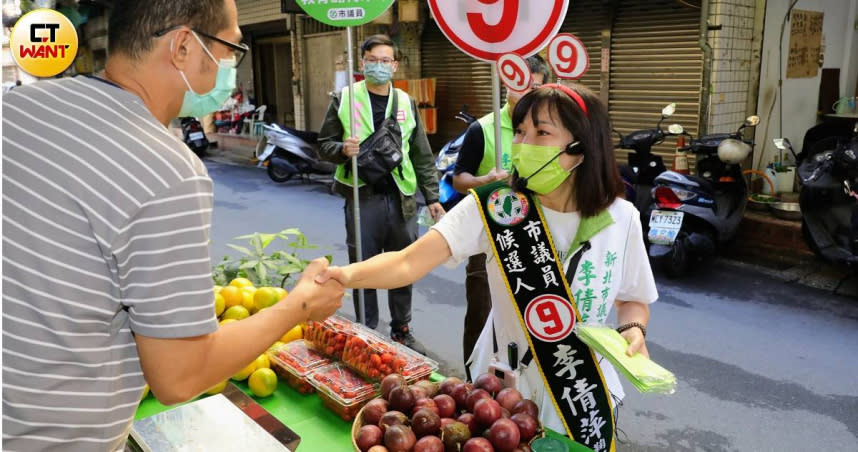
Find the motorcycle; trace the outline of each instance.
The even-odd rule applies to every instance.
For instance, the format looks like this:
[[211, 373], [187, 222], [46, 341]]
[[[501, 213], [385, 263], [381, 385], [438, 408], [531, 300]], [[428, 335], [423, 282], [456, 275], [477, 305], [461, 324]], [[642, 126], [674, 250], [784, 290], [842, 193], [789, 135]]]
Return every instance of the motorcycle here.
[[[829, 262], [854, 266], [858, 269], [858, 201], [853, 194], [858, 191], [858, 123], [856, 123], [851, 139], [839, 141], [834, 149], [806, 155], [799, 164], [798, 173], [802, 184], [799, 197], [799, 204], [802, 214], [802, 234], [807, 244], [816, 255]], [[788, 150], [795, 155], [791, 144], [787, 138], [774, 139], [775, 146], [782, 150]]]
[[667, 171], [655, 178], [655, 186], [652, 190], [652, 205], [646, 209], [649, 220], [648, 240], [650, 244], [649, 256], [663, 267], [669, 277], [678, 277], [687, 273], [692, 258], [701, 258], [713, 255], [717, 247], [726, 243], [736, 236], [747, 202], [748, 190], [741, 164], [753, 150], [754, 141], [743, 139], [742, 130], [749, 126], [756, 126], [759, 122], [759, 116], [749, 116], [736, 132], [706, 135], [693, 140], [682, 150], [690, 150], [696, 157], [698, 175], [685, 175], [672, 171]]
[[675, 124], [669, 125], [667, 132], [661, 128], [661, 123], [675, 113], [676, 104], [672, 103], [664, 107], [660, 118], [655, 128], [634, 131], [624, 136], [618, 131], [614, 129], [619, 138], [618, 148], [634, 150], [628, 154], [628, 165], [619, 165], [619, 170], [626, 188], [626, 199], [634, 204], [642, 214], [642, 222], [645, 226], [644, 210], [651, 204], [651, 191], [656, 177], [666, 171], [662, 157], [652, 153], [652, 146], [662, 143], [667, 136], [685, 134], [682, 126]]
[[267, 166], [268, 176], [275, 182], [282, 183], [291, 179], [294, 175], [299, 174], [302, 178], [311, 174], [332, 175], [336, 167], [334, 164], [320, 159], [316, 132], [302, 131], [287, 127], [282, 127], [274, 123], [263, 125], [263, 137], [257, 144], [255, 154], [260, 166]]
[[[467, 130], [467, 126], [458, 136], [444, 145], [440, 151], [435, 161], [435, 166], [438, 171], [439, 187], [439, 200], [446, 212], [454, 207], [465, 195], [455, 190], [453, 184], [454, 168]], [[464, 122], [468, 126], [478, 119], [466, 113], [467, 105], [463, 105], [463, 109], [455, 115], [455, 118]]]
[[210, 144], [205, 134], [201, 124], [195, 117], [185, 117], [180, 119], [183, 141], [198, 157], [202, 158], [206, 155], [206, 151]]

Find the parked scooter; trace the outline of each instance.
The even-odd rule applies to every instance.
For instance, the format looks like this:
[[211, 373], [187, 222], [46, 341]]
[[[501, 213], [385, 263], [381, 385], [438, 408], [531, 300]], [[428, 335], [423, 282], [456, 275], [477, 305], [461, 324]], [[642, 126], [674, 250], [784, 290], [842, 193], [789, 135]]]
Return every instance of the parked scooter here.
[[[858, 192], [858, 123], [856, 123], [852, 138], [838, 142], [834, 149], [807, 155], [800, 163], [798, 171], [802, 184], [799, 200], [802, 217], [802, 233], [807, 244], [817, 256], [832, 263], [853, 265], [858, 270], [858, 197], [852, 194]], [[795, 153], [788, 138], [774, 139], [777, 148]]]
[[268, 176], [274, 181], [280, 183], [290, 180], [294, 175], [299, 174], [302, 178], [311, 174], [332, 175], [336, 166], [332, 163], [320, 159], [316, 132], [302, 131], [287, 127], [282, 127], [274, 123], [263, 125], [264, 130], [263, 137], [258, 143], [256, 149], [256, 156], [259, 161], [259, 166], [267, 166]]
[[683, 150], [691, 150], [696, 156], [698, 176], [680, 174], [673, 171], [667, 171], [655, 178], [655, 186], [652, 192], [653, 204], [647, 211], [649, 218], [649, 256], [662, 265], [668, 275], [672, 277], [682, 276], [688, 271], [692, 258], [701, 258], [713, 255], [717, 247], [731, 240], [736, 234], [747, 204], [748, 188], [740, 165], [753, 150], [754, 140], [743, 140], [742, 131], [747, 126], [756, 126], [759, 122], [759, 116], [749, 116], [735, 133], [723, 133], [704, 136], [694, 140]]
[[195, 117], [185, 117], [180, 119], [183, 138], [184, 143], [199, 157], [202, 158], [206, 155], [206, 151], [210, 144], [205, 134], [201, 124]]
[[655, 128], [634, 131], [624, 136], [614, 129], [619, 138], [618, 148], [629, 149], [635, 151], [628, 154], [628, 165], [619, 165], [619, 169], [626, 187], [626, 199], [634, 204], [642, 214], [642, 222], [645, 226], [644, 210], [651, 204], [651, 191], [656, 177], [666, 171], [662, 157], [652, 153], [652, 146], [662, 143], [667, 136], [678, 135], [685, 133], [681, 125], [675, 124], [670, 125], [667, 131], [661, 129], [661, 123], [675, 113], [676, 104], [672, 103], [664, 107], [661, 116]]
[[[454, 170], [467, 128], [467, 126], [458, 136], [444, 145], [436, 158], [435, 165], [438, 171], [439, 187], [439, 201], [447, 212], [454, 207], [465, 196], [453, 188], [453, 182]], [[467, 105], [463, 105], [462, 110], [455, 115], [455, 118], [464, 122], [469, 125], [477, 119], [467, 113]]]

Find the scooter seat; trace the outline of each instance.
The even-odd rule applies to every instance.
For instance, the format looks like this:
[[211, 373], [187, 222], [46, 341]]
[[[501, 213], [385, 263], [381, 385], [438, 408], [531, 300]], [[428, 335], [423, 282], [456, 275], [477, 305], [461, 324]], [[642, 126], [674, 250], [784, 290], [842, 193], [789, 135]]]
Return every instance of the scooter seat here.
[[691, 187], [697, 186], [701, 189], [710, 193], [714, 193], [716, 189], [715, 185], [709, 180], [705, 178], [693, 175], [685, 175], [671, 171], [667, 171], [659, 175], [655, 180], [655, 184], [676, 184]]

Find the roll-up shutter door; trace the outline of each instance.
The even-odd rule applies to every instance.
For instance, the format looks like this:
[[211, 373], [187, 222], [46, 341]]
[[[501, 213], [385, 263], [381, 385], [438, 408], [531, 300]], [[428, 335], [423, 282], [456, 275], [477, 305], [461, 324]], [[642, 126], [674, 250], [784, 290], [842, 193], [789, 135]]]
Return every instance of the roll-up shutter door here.
[[572, 2], [560, 31], [564, 33], [571, 33], [580, 39], [587, 49], [589, 58], [589, 69], [577, 82], [592, 90], [598, 95], [600, 91], [601, 63], [601, 31], [610, 27], [608, 5], [602, 0], [582, 0]]
[[[609, 108], [613, 126], [623, 134], [636, 130], [655, 127], [664, 106], [675, 101], [678, 109], [664, 124], [679, 123], [696, 137], [699, 123], [703, 57], [698, 41], [700, 10], [686, 6], [674, 0], [622, 0], [616, 14], [612, 35], [610, 87]], [[655, 153], [665, 156], [665, 165], [671, 166], [676, 140], [670, 138], [654, 149]], [[625, 162], [627, 152], [618, 149], [617, 159]]]
[[455, 114], [462, 109], [463, 104], [467, 104], [469, 114], [479, 117], [491, 112], [491, 66], [487, 63], [470, 57], [451, 44], [440, 30], [434, 20], [428, 19], [422, 38], [422, 72], [424, 78], [437, 78], [435, 98], [438, 127], [437, 133], [429, 136], [433, 151], [437, 153], [444, 144], [462, 132], [466, 127], [464, 123], [454, 118]]

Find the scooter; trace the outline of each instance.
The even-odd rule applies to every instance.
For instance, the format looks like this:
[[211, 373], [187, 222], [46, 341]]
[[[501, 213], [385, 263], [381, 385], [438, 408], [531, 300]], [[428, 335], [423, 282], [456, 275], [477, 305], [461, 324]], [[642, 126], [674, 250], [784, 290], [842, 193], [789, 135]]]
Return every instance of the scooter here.
[[[858, 270], [858, 200], [852, 194], [858, 192], [858, 123], [856, 123], [852, 138], [838, 142], [834, 149], [807, 155], [800, 163], [798, 173], [802, 183], [799, 198], [799, 203], [802, 214], [802, 231], [804, 239], [813, 252], [822, 259], [837, 264], [847, 264]], [[795, 154], [788, 139], [774, 139], [776, 147], [783, 150], [788, 150]]]
[[689, 150], [696, 155], [698, 176], [681, 174], [673, 171], [667, 171], [655, 178], [655, 186], [652, 191], [653, 204], [647, 210], [649, 221], [648, 240], [650, 244], [649, 256], [663, 267], [669, 277], [681, 277], [688, 271], [692, 258], [701, 258], [714, 255], [717, 247], [726, 243], [735, 237], [747, 203], [748, 189], [742, 170], [741, 164], [753, 150], [754, 140], [743, 140], [742, 131], [749, 126], [756, 126], [759, 122], [759, 116], [749, 116], [736, 132], [706, 135], [693, 140], [682, 150]]
[[267, 166], [268, 176], [275, 182], [282, 183], [291, 179], [294, 175], [299, 174], [302, 178], [311, 174], [328, 175], [333, 174], [336, 166], [332, 163], [320, 159], [316, 132], [302, 131], [287, 127], [282, 127], [274, 123], [263, 125], [263, 137], [258, 143], [255, 151], [259, 166]]
[[[439, 201], [447, 212], [454, 207], [465, 195], [455, 190], [453, 184], [454, 168], [467, 130], [467, 126], [458, 136], [444, 145], [436, 158], [435, 165], [438, 171], [439, 187]], [[468, 126], [478, 119], [466, 113], [467, 105], [463, 105], [462, 110], [455, 115], [455, 118], [464, 122]]]
[[201, 124], [195, 117], [185, 117], [180, 119], [183, 138], [184, 143], [199, 157], [202, 158], [206, 155], [206, 151], [210, 144], [205, 134]]
[[652, 146], [662, 143], [667, 136], [684, 134], [684, 129], [678, 124], [669, 125], [667, 132], [661, 128], [661, 123], [675, 113], [676, 103], [671, 103], [663, 108], [661, 116], [655, 128], [634, 131], [624, 136], [618, 131], [614, 129], [619, 138], [618, 148], [634, 150], [628, 154], [628, 165], [619, 165], [619, 170], [626, 187], [626, 199], [634, 204], [642, 214], [642, 222], [645, 226], [644, 210], [651, 204], [651, 191], [656, 177], [666, 171], [662, 157], [652, 153]]

